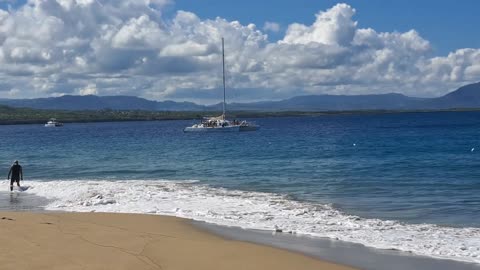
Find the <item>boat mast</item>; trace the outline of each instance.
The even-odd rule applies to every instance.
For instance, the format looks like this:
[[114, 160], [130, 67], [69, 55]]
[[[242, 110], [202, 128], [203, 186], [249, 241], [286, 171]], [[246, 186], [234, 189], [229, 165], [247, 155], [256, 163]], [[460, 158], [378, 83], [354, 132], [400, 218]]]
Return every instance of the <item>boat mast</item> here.
[[225, 89], [226, 89], [225, 84], [225, 62], [224, 45], [224, 39], [222, 36], [222, 62], [223, 80], [223, 112], [222, 116], [224, 121], [226, 117], [226, 106]]

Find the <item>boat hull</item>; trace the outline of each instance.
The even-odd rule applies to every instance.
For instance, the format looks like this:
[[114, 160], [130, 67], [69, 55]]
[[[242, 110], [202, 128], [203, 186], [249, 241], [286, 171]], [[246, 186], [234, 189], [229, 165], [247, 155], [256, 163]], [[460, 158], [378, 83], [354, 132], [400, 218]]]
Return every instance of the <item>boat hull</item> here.
[[218, 132], [239, 132], [240, 130], [240, 126], [229, 126], [225, 127], [186, 127], [184, 130], [184, 132], [198, 132], [202, 133], [213, 132], [217, 133]]

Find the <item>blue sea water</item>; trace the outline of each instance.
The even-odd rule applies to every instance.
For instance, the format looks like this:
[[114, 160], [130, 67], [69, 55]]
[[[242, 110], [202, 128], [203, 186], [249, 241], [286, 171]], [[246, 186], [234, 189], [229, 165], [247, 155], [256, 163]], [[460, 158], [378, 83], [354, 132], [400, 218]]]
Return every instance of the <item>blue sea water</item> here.
[[[368, 220], [391, 220], [405, 224], [429, 224], [452, 228], [469, 228], [475, 231], [462, 232], [466, 239], [478, 234], [480, 226], [480, 112], [431, 112], [425, 113], [407, 113], [317, 116], [311, 117], [258, 118], [254, 120], [262, 126], [258, 132], [202, 134], [183, 133], [182, 129], [195, 121], [177, 121], [86, 123], [67, 124], [61, 128], [46, 128], [41, 125], [0, 126], [0, 163], [6, 175], [13, 160], [18, 159], [23, 166], [26, 182], [51, 181], [58, 183], [68, 181], [125, 181], [137, 180], [141, 182], [197, 180], [194, 184], [235, 192], [257, 192], [282, 196], [292, 202], [313, 205], [325, 205], [346, 215]], [[423, 254], [458, 256], [462, 259], [479, 255], [479, 245], [465, 251], [464, 246], [452, 247], [448, 252], [431, 250], [426, 246], [411, 248]], [[231, 218], [237, 213], [231, 212], [220, 220]], [[379, 245], [383, 247], [390, 238], [385, 237]], [[455, 242], [456, 231], [452, 231], [451, 243]], [[269, 213], [264, 220], [272, 219], [275, 214]], [[233, 197], [248, 193], [230, 193]], [[299, 220], [292, 223], [299, 229]], [[345, 222], [332, 222], [345, 226]], [[428, 230], [420, 227], [416, 232]], [[113, 212], [121, 209], [107, 208]], [[306, 229], [314, 231], [315, 225]], [[83, 201], [81, 205], [91, 205]], [[357, 224], [355, 228], [366, 226]]]
[[361, 216], [403, 220], [408, 222], [480, 227], [480, 112], [436, 112], [369, 115], [339, 115], [312, 117], [268, 118], [255, 120], [263, 127], [257, 132], [226, 134], [185, 134], [182, 129], [193, 121], [128, 122], [69, 124], [62, 128], [46, 128], [41, 125], [0, 126], [0, 159], [6, 175], [12, 160], [19, 159], [24, 167], [26, 179], [169, 179], [173, 180], [194, 179], [211, 185], [235, 189], [287, 194], [298, 200], [305, 200], [332, 204], [343, 211]]
[[0, 126], [0, 162], [6, 175], [13, 159], [20, 159], [27, 180], [42, 179], [52, 180], [73, 179], [168, 179], [175, 180], [194, 179], [210, 185], [232, 189], [287, 194], [295, 199], [331, 204], [344, 212], [366, 217], [401, 220], [408, 222], [480, 227], [480, 112], [437, 112], [433, 113], [414, 113], [274, 118], [254, 119], [263, 127], [257, 132], [226, 134], [189, 134], [181, 132], [183, 127], [190, 125], [192, 121], [125, 122], [68, 124], [61, 128], [46, 128], [41, 125]]

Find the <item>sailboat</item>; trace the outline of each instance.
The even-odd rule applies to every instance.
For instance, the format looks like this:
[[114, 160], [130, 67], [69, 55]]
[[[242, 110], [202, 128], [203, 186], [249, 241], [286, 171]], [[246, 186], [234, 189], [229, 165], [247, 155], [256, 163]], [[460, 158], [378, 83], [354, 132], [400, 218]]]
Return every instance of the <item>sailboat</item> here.
[[254, 131], [258, 130], [259, 126], [251, 122], [235, 120], [231, 121], [226, 119], [226, 99], [225, 94], [226, 90], [225, 81], [225, 63], [224, 42], [224, 38], [222, 38], [222, 61], [223, 83], [223, 111], [222, 115], [216, 117], [212, 117], [204, 118], [200, 123], [192, 125], [194, 126], [184, 128], [184, 132], [233, 132], [250, 131]]

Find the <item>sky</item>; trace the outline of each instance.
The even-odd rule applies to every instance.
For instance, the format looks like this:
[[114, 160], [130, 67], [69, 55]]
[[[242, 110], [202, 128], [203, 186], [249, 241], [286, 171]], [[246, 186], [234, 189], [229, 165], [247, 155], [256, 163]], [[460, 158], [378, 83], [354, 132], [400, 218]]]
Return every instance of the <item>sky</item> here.
[[254, 1], [180, 0], [0, 0], [0, 98], [33, 98], [67, 95], [131, 95], [156, 100], [192, 101], [203, 104], [218, 103], [221, 99], [221, 37], [225, 38], [227, 98], [231, 102], [245, 102], [282, 99], [300, 95], [321, 94], [347, 95], [397, 93], [419, 97], [434, 97], [443, 95], [463, 85], [480, 81], [480, 45], [477, 10], [480, 10], [480, 0], [447, 1], [353, 0], [349, 1], [271, 0]]

